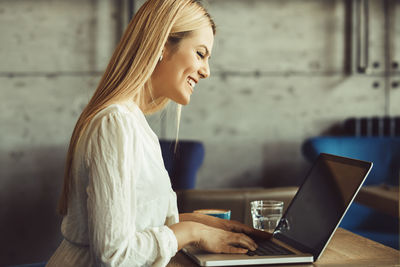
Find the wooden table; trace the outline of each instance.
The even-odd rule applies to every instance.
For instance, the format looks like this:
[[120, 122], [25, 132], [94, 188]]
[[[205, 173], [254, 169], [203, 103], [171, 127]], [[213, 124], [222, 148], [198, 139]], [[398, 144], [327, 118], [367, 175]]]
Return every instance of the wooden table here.
[[391, 187], [383, 185], [379, 185], [375, 186], [363, 186], [358, 193], [356, 198], [356, 202], [367, 206], [387, 214], [395, 217], [399, 217], [399, 187]]
[[[278, 266], [280, 267], [289, 266], [295, 267], [326, 266], [400, 266], [400, 253], [399, 251], [355, 234], [341, 228], [338, 228], [324, 252], [318, 261], [312, 264], [280, 265], [267, 265], [270, 266]], [[198, 266], [180, 251], [171, 261], [168, 265], [170, 267], [193, 267]]]

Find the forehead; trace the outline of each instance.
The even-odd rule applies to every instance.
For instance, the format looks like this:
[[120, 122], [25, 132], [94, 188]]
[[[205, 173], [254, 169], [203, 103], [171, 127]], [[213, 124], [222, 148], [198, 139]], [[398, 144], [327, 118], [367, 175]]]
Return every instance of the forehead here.
[[212, 48], [214, 40], [214, 35], [211, 27], [205, 27], [193, 31], [185, 40], [188, 44], [195, 46], [200, 46], [204, 45], [208, 50], [211, 53]]

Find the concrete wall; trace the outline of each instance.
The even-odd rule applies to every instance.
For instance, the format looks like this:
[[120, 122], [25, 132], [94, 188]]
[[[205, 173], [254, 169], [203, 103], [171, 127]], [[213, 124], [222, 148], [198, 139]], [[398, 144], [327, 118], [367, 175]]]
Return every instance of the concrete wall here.
[[[212, 77], [197, 86], [190, 105], [183, 108], [180, 139], [196, 139], [205, 142], [206, 158], [197, 180], [197, 188], [296, 185], [308, 167], [299, 150], [305, 138], [321, 134], [333, 125], [350, 116], [399, 115], [400, 91], [393, 84], [400, 81], [400, 72], [398, 68], [385, 69], [385, 63], [400, 62], [400, 1], [390, 1], [389, 21], [386, 27], [383, 12], [383, 0], [370, 0], [370, 48], [369, 52], [371, 71], [367, 74], [357, 74], [351, 71], [354, 66], [352, 37], [349, 33], [351, 28], [347, 0], [209, 0], [209, 10], [217, 22], [218, 28], [211, 64]], [[47, 260], [60, 241], [59, 220], [54, 210], [61, 186], [64, 158], [70, 135], [77, 118], [96, 86], [129, 15], [129, 1], [67, 0], [1, 0], [0, 5], [0, 130], [0, 266], [11, 264]], [[162, 138], [175, 138], [174, 106], [170, 106], [162, 119], [158, 114], [148, 118], [156, 133]], [[135, 1], [136, 9], [144, 1]], [[376, 82], [380, 84], [375, 89], [372, 85]], [[390, 51], [385, 62], [387, 47]], [[385, 37], [385, 27], [390, 34]], [[377, 62], [379, 66], [371, 67]]]

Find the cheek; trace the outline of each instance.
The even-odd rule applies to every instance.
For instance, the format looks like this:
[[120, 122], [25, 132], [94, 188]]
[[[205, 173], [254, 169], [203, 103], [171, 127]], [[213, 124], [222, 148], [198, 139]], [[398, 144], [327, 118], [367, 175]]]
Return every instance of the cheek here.
[[182, 62], [183, 63], [182, 66], [183, 72], [187, 77], [190, 74], [195, 73], [198, 68], [198, 61], [195, 57], [191, 56], [187, 56]]

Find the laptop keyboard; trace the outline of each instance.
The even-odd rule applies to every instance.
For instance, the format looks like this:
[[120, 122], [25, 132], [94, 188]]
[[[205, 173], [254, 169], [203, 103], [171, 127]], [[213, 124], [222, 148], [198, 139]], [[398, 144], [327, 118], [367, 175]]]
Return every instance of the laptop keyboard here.
[[254, 251], [250, 251], [250, 249], [247, 253], [247, 255], [252, 256], [256, 255], [260, 256], [277, 255], [287, 255], [294, 254], [294, 253], [279, 245], [275, 243], [270, 240], [264, 240], [260, 242], [257, 242], [258, 248]]

